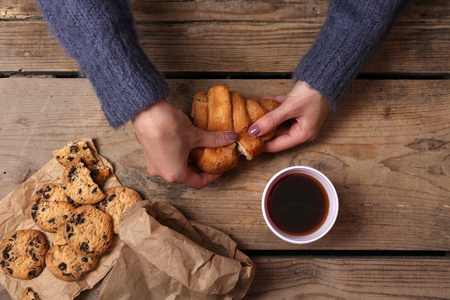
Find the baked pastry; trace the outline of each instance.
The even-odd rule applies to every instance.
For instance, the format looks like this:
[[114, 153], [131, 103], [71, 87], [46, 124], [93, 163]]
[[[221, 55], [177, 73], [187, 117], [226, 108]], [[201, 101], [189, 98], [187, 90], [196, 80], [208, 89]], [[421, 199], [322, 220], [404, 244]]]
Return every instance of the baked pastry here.
[[265, 98], [262, 99], [258, 100], [258, 103], [263, 107], [264, 107], [267, 112], [269, 112], [279, 107], [280, 105], [281, 104], [271, 99]]
[[237, 166], [238, 155], [244, 155], [247, 160], [251, 160], [262, 153], [264, 149], [264, 142], [273, 137], [274, 130], [263, 136], [259, 137], [249, 136], [247, 133], [249, 127], [268, 112], [277, 108], [280, 104], [274, 100], [268, 99], [263, 99], [259, 101], [244, 98], [240, 92], [234, 91], [230, 92], [227, 86], [223, 84], [211, 87], [207, 94], [203, 92], [197, 93], [194, 97], [191, 113], [194, 125], [202, 130], [215, 131], [235, 131], [238, 135], [236, 145], [232, 144], [228, 146], [213, 149], [209, 148], [195, 148], [190, 154], [191, 160], [203, 171], [209, 173], [221, 173], [231, 169]]
[[18, 230], [8, 235], [0, 244], [0, 252], [2, 256], [1, 258], [0, 265], [4, 272], [9, 276], [20, 279], [32, 279], [36, 277], [41, 273], [45, 266], [45, 256], [49, 248], [49, 245], [47, 239], [43, 233], [35, 230], [27, 229], [29, 230]]
[[192, 104], [191, 116], [194, 117], [194, 126], [195, 126], [203, 130], [207, 130], [208, 114], [208, 97], [206, 93], [204, 92], [199, 92], [194, 96], [194, 100]]
[[76, 281], [80, 279], [88, 272], [93, 270], [97, 267], [99, 259], [98, 257], [90, 257], [82, 255], [73, 250], [69, 245], [53, 245], [47, 253], [45, 259], [47, 267], [49, 270], [55, 277], [65, 281]]
[[33, 291], [30, 287], [27, 287], [22, 294], [21, 300], [40, 300], [40, 299], [37, 293]]
[[[268, 112], [276, 108], [280, 105], [279, 103], [273, 100], [269, 99], [263, 99], [259, 101], [257, 101], [253, 99], [245, 99], [245, 101], [247, 109], [251, 124], [255, 123], [258, 119], [265, 115]], [[271, 139], [275, 131], [276, 130], [274, 130], [258, 138], [263, 142], [267, 141], [267, 140]], [[265, 107], [272, 109], [270, 110], [266, 109]], [[260, 104], [263, 103], [264, 105]]]
[[69, 166], [75, 158], [79, 158], [87, 165], [91, 165], [96, 164], [97, 160], [93, 152], [89, 147], [86, 142], [82, 141], [75, 141], [67, 144], [63, 147], [59, 149], [52, 151], [53, 155], [59, 163], [65, 167]]
[[53, 240], [52, 245], [63, 246], [61, 245], [66, 245], [68, 244], [64, 236], [64, 234], [65, 226], [59, 228], [58, 229], [53, 236]]
[[41, 195], [37, 194], [32, 197], [32, 201], [28, 207], [28, 211], [33, 220], [42, 230], [53, 233], [57, 231], [58, 228], [64, 225], [69, 215], [75, 208], [73, 205], [67, 202], [57, 201], [46, 201]]
[[110, 173], [109, 168], [102, 166], [95, 165], [98, 161], [94, 154], [94, 151], [90, 148], [86, 142], [82, 141], [75, 141], [67, 144], [63, 147], [59, 149], [52, 151], [53, 155], [59, 163], [65, 167], [68, 167], [75, 159], [79, 158], [84, 164], [91, 172], [91, 177], [98, 185], [103, 186]]
[[54, 201], [67, 202], [71, 204], [76, 207], [80, 207], [80, 204], [76, 202], [67, 195], [66, 191], [62, 185], [56, 184], [50, 183], [52, 184], [47, 184], [43, 185], [40, 189], [36, 191], [36, 195], [38, 195], [42, 196], [42, 199], [46, 201]]
[[231, 91], [233, 110], [233, 124], [234, 130], [238, 135], [247, 131], [251, 123], [251, 121], [247, 110], [247, 106], [246, 101], [240, 92]]
[[243, 155], [245, 156], [247, 160], [251, 160], [259, 155], [263, 152], [264, 148], [264, 143], [261, 138], [252, 136], [249, 136], [247, 132], [245, 132], [238, 135], [238, 139], [236, 142], [238, 151]]
[[91, 177], [95, 183], [96, 183], [100, 186], [103, 186], [108, 178], [110, 174], [110, 170], [109, 168], [96, 165], [86, 165], [87, 168], [91, 171], [90, 173]]
[[93, 180], [90, 174], [90, 171], [79, 158], [76, 158], [65, 168], [62, 179], [64, 187], [68, 196], [78, 203], [83, 204], [94, 204], [99, 202], [104, 199], [105, 196], [100, 188]]
[[119, 223], [120, 217], [124, 212], [134, 204], [138, 202], [142, 201], [142, 199], [138, 192], [130, 188], [119, 186], [121, 187], [115, 187], [108, 189], [105, 193], [105, 199], [98, 204], [98, 208], [112, 217], [114, 224], [113, 229], [115, 234], [118, 234]]
[[[198, 125], [201, 130], [216, 131], [220, 130], [227, 131], [233, 131], [232, 106], [231, 96], [226, 85], [217, 85], [209, 90], [208, 94], [204, 93], [198, 93], [194, 98], [193, 109], [191, 113], [194, 118], [194, 125]], [[191, 158], [200, 169], [205, 172], [214, 174], [221, 173], [233, 168], [237, 165], [237, 156], [234, 144], [225, 147], [213, 148], [205, 148], [200, 150], [194, 149]]]
[[113, 221], [110, 216], [91, 205], [83, 205], [73, 211], [67, 220], [64, 230], [64, 236], [69, 246], [79, 254], [90, 257], [99, 256], [108, 249], [112, 242], [113, 236]]
[[236, 151], [234, 143], [228, 146], [216, 148], [196, 148], [200, 150], [194, 149], [191, 158], [200, 169], [205, 172], [213, 174], [217, 174], [222, 173], [233, 168], [237, 166], [238, 157]]

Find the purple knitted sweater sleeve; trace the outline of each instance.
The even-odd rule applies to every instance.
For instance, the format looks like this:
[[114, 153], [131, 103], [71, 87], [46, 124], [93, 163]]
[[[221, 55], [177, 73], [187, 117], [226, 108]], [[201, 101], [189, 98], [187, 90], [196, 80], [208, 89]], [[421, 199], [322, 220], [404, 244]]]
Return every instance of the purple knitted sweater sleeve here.
[[110, 125], [115, 128], [119, 127], [135, 116], [140, 111], [160, 98], [166, 98], [169, 93], [168, 85], [163, 77], [149, 60], [138, 42], [133, 17], [128, 0], [104, 0], [100, 1], [88, 0], [37, 0], [39, 7], [59, 42], [77, 62], [81, 71], [85, 74], [92, 84], [102, 105], [103, 111]]
[[[134, 26], [134, 21], [128, 0], [104, 0], [100, 1], [88, 0], [37, 0], [40, 9], [58, 40], [76, 60], [80, 68], [91, 82], [101, 102], [104, 114], [112, 127], [117, 128], [132, 118], [140, 111], [160, 98], [166, 98], [169, 93], [168, 85], [163, 77], [149, 60], [139, 44]], [[300, 62], [293, 75], [294, 81], [303, 80], [320, 92], [330, 101], [332, 108], [336, 106], [350, 82], [389, 30], [397, 17], [409, 0], [331, 0], [327, 19], [315, 42]]]
[[300, 62], [293, 74], [294, 81], [301, 80], [306, 82], [315, 89], [322, 93], [329, 101], [332, 108], [336, 107], [345, 91], [359, 70], [368, 59], [372, 53], [389, 31], [397, 17], [408, 3], [408, 0], [331, 0], [327, 19], [314, 43]]

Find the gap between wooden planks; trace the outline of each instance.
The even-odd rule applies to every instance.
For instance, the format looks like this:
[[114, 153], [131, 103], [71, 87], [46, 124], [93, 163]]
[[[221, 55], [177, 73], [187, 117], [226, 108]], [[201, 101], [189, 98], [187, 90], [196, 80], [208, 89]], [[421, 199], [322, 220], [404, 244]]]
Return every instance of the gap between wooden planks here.
[[[356, 80], [337, 111], [330, 114], [316, 140], [277, 154], [266, 153], [252, 161], [240, 160], [237, 168], [225, 173], [219, 180], [203, 190], [193, 190], [177, 185], [166, 184], [163, 180], [148, 176], [140, 147], [130, 124], [116, 131], [107, 125], [94, 92], [87, 79], [17, 78], [0, 79], [1, 100], [3, 111], [0, 126], [0, 194], [2, 198], [20, 184], [27, 173], [33, 174], [51, 158], [51, 151], [76, 138], [94, 137], [100, 153], [112, 161], [122, 184], [136, 189], [146, 198], [168, 202], [176, 206], [189, 218], [212, 226], [230, 235], [242, 249], [404, 250], [447, 251], [450, 246], [449, 231], [450, 225], [448, 200], [450, 159], [448, 147], [450, 132], [450, 88], [448, 80]], [[260, 198], [266, 182], [279, 170], [290, 165], [307, 165], [318, 169], [325, 173], [336, 186], [340, 199], [340, 212], [335, 226], [325, 238], [311, 245], [295, 246], [279, 241], [264, 224], [260, 209]], [[286, 93], [292, 85], [291, 80], [169, 80], [172, 102], [189, 114], [192, 96], [199, 91], [205, 91], [214, 84], [225, 83], [233, 90], [239, 90], [247, 97]]]
[[[254, 280], [244, 300], [275, 300], [306, 299], [380, 299], [448, 299], [450, 292], [450, 260], [446, 258], [378, 258], [374, 257], [366, 258], [316, 258], [312, 257], [302, 258], [260, 257], [252, 259], [256, 266], [256, 272]], [[91, 300], [98, 299], [101, 285], [97, 284], [93, 289], [82, 292], [75, 300]], [[0, 285], [0, 299], [5, 300], [11, 299], [5, 290]]]
[[[310, 47], [322, 26], [326, 13], [328, 1], [279, 1], [275, 3], [246, 1], [220, 2], [213, 1], [193, 2], [189, 1], [175, 2], [170, 1], [162, 2], [140, 1], [134, 5], [139, 30], [143, 37], [141, 42], [146, 52], [158, 68], [164, 72], [292, 72], [301, 58]], [[449, 69], [449, 35], [448, 14], [449, 0], [442, 0], [429, 3], [424, 0], [412, 3], [410, 8], [398, 21], [393, 30], [375, 54], [373, 60], [362, 71], [371, 73], [446, 73]], [[3, 54], [0, 58], [0, 72], [77, 72], [77, 66], [51, 37], [46, 23], [42, 18], [31, 0], [22, 0], [9, 5], [0, 6], [3, 18], [0, 18], [0, 50]]]
[[254, 261], [257, 267], [255, 279], [251, 288], [245, 299], [271, 300], [292, 299], [365, 299], [381, 298], [386, 299], [439, 298], [446, 299], [450, 294], [450, 259], [410, 259], [394, 258], [390, 259], [382, 258], [344, 258], [340, 259], [326, 258], [266, 258], [255, 258]]
[[[168, 0], [164, 1], [154, 0], [137, 0], [132, 3], [132, 9], [137, 22], [163, 22], [176, 21], [181, 22], [207, 20], [230, 21], [260, 20], [267, 21], [323, 22], [326, 17], [329, 4], [329, 0], [245, 0], [228, 1], [224, 0], [203, 0], [199, 1], [183, 0]], [[412, 2], [403, 14], [399, 22], [409, 23], [413, 22], [420, 23], [429, 22], [434, 24], [445, 23], [450, 14], [449, 0], [436, 0], [432, 2], [425, 0], [417, 0]], [[31, 0], [0, 1], [0, 20], [18, 20], [41, 19], [42, 15], [38, 10], [36, 2]]]

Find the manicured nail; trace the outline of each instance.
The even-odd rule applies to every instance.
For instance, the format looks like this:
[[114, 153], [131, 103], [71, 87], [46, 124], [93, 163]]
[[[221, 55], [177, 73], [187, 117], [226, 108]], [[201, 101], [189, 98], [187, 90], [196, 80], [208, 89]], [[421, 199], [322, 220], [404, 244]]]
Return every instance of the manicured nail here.
[[227, 140], [232, 141], [233, 141], [237, 140], [238, 136], [239, 135], [235, 132], [229, 131], [231, 132], [225, 132], [225, 136]]
[[261, 130], [259, 126], [255, 124], [251, 126], [248, 131], [248, 135], [251, 136], [258, 136], [260, 134]]

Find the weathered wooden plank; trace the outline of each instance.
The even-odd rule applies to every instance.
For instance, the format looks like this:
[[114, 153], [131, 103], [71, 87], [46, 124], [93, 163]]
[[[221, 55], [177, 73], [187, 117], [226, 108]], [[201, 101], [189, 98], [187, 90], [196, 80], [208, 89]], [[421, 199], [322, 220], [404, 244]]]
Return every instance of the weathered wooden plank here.
[[255, 258], [254, 261], [257, 267], [254, 281], [245, 299], [271, 300], [308, 299], [448, 299], [450, 292], [450, 259], [420, 259], [376, 258], [371, 258]]
[[37, 4], [35, 1], [21, 0], [0, 0], [0, 20], [21, 20], [31, 18], [42, 18], [42, 14], [38, 11]]
[[[74, 299], [78, 300], [97, 300], [99, 295], [101, 284], [101, 282], [100, 282], [90, 290], [86, 290], [80, 293], [81, 294]], [[0, 299], [3, 300], [12, 300], [12, 298], [4, 287], [0, 285]]]
[[[142, 44], [145, 51], [158, 68], [164, 72], [292, 72], [315, 39], [322, 24], [312, 23], [301, 24], [281, 22], [265, 23], [242, 23], [238, 22], [224, 23], [195, 22], [190, 24], [183, 23], [169, 24], [163, 23], [139, 24], [138, 28], [143, 35]], [[420, 23], [397, 24], [386, 41], [384, 41], [370, 63], [361, 71], [386, 73], [390, 72], [425, 73], [447, 73], [450, 69], [450, 62], [448, 54], [450, 50], [450, 24], [431, 26]], [[45, 21], [22, 21], [20, 22], [0, 22], [0, 72], [15, 72], [19, 71], [46, 72], [77, 71], [77, 64], [60, 48], [55, 39], [51, 38]]]
[[[252, 161], [240, 160], [237, 168], [225, 173], [219, 180], [203, 190], [193, 190], [177, 185], [166, 184], [163, 180], [149, 176], [146, 172], [145, 162], [131, 125], [115, 131], [107, 125], [93, 91], [86, 79], [0, 78], [2, 116], [0, 123], [0, 199], [19, 185], [26, 176], [34, 173], [50, 159], [52, 150], [75, 138], [93, 137], [101, 153], [113, 162], [122, 184], [137, 189], [146, 198], [168, 202], [176, 206], [189, 218], [212, 226], [227, 233], [244, 249], [322, 249], [448, 250], [450, 246], [450, 207], [448, 203], [450, 168], [449, 150], [450, 124], [450, 86], [448, 80], [357, 80], [349, 91], [337, 112], [331, 113], [316, 140], [277, 154], [264, 154]], [[307, 165], [318, 169], [325, 173], [336, 186], [340, 199], [340, 211], [336, 225], [326, 237], [315, 243], [303, 246], [290, 245], [277, 239], [265, 225], [260, 209], [260, 199], [266, 182], [280, 169], [292, 165]], [[231, 89], [240, 91], [247, 97], [286, 93], [293, 84], [288, 80], [170, 80], [172, 102], [189, 113], [192, 96], [199, 91], [205, 91], [214, 84], [227, 83]]]
[[[294, 22], [288, 25], [262, 24], [251, 26], [247, 23], [231, 24], [152, 24], [140, 24], [141, 32], [148, 37], [143, 40], [144, 48], [155, 63], [162, 71], [175, 72], [181, 71], [264, 72], [291, 72], [314, 40], [326, 15], [328, 1], [291, 1], [281, 0], [276, 2], [268, 1], [135, 1], [133, 8], [138, 22], [155, 22], [166, 21], [173, 22], [196, 21], [269, 21], [277, 23]], [[391, 37], [378, 52], [373, 63], [362, 71], [369, 72], [420, 72], [433, 73], [448, 72], [448, 24], [448, 0], [442, 0], [431, 3], [424, 1], [415, 1], [401, 18]], [[1, 72], [27, 71], [77, 71], [77, 66], [59, 47], [54, 40], [48, 40], [50, 34], [42, 21], [17, 24], [0, 24], [4, 33], [0, 38], [0, 52], [5, 54], [0, 58]], [[0, 19], [42, 19], [35, 3], [30, 0], [1, 0], [0, 5]], [[209, 41], [208, 47], [199, 47], [205, 40]], [[222, 41], [215, 38], [217, 31], [222, 32], [219, 37]]]
[[[170, 0], [166, 1], [152, 0], [138, 0], [133, 2], [132, 8], [137, 22], [152, 22], [167, 21], [171, 22], [182, 21], [242, 21], [246, 20], [273, 21], [318, 22], [323, 22], [327, 14], [329, 0], [262, 0], [239, 0], [231, 1], [203, 0], [199, 1], [183, 0]], [[399, 21], [407, 23], [416, 22], [433, 24], [446, 23], [450, 17], [450, 0], [436, 0], [432, 2], [425, 0], [414, 0], [409, 6], [402, 16]], [[5, 20], [12, 19], [38, 19], [42, 17], [34, 0], [0, 0], [0, 18]]]
[[[142, 0], [133, 2], [132, 7], [136, 21], [138, 22], [165, 21], [205, 21], [217, 20], [222, 21], [251, 20], [296, 21], [321, 22], [326, 15], [328, 7], [328, 1], [324, 0], [302, 1], [274, 0], [276, 1], [249, 1], [245, 0], [231, 1], [218, 1], [214, 0], [194, 1], [187, 0], [183, 1], [164, 1]], [[43, 16], [39, 11], [35, 2], [31, 0], [0, 0], [0, 19], [11, 20], [39, 19]]]
[[[269, 257], [257, 257], [252, 259], [256, 266], [256, 274], [251, 287], [244, 299], [270, 300], [311, 299], [413, 299], [448, 299], [450, 292], [450, 260], [446, 258], [434, 258], [430, 259], [416, 258], [385, 258], [381, 257], [345, 258], [321, 258], [301, 257], [291, 258]], [[93, 300], [98, 298], [100, 286], [98, 284], [94, 289], [81, 293], [77, 300]], [[0, 285], [0, 296], [5, 300], [11, 299]]]
[[[239, 21], [243, 20], [276, 21], [313, 22], [323, 22], [327, 16], [329, 0], [296, 0], [292, 1], [288, 0], [241, 0], [229, 1], [225, 0], [219, 1], [214, 0], [192, 1], [175, 1], [171, 0], [162, 2], [156, 1], [135, 1], [132, 7], [137, 21], [157, 20], [158, 21], [193, 21], [202, 20]], [[399, 22], [414, 22], [441, 23], [448, 21], [450, 15], [449, 0], [438, 0], [432, 3], [425, 0], [414, 0], [409, 6], [403, 14]]]

